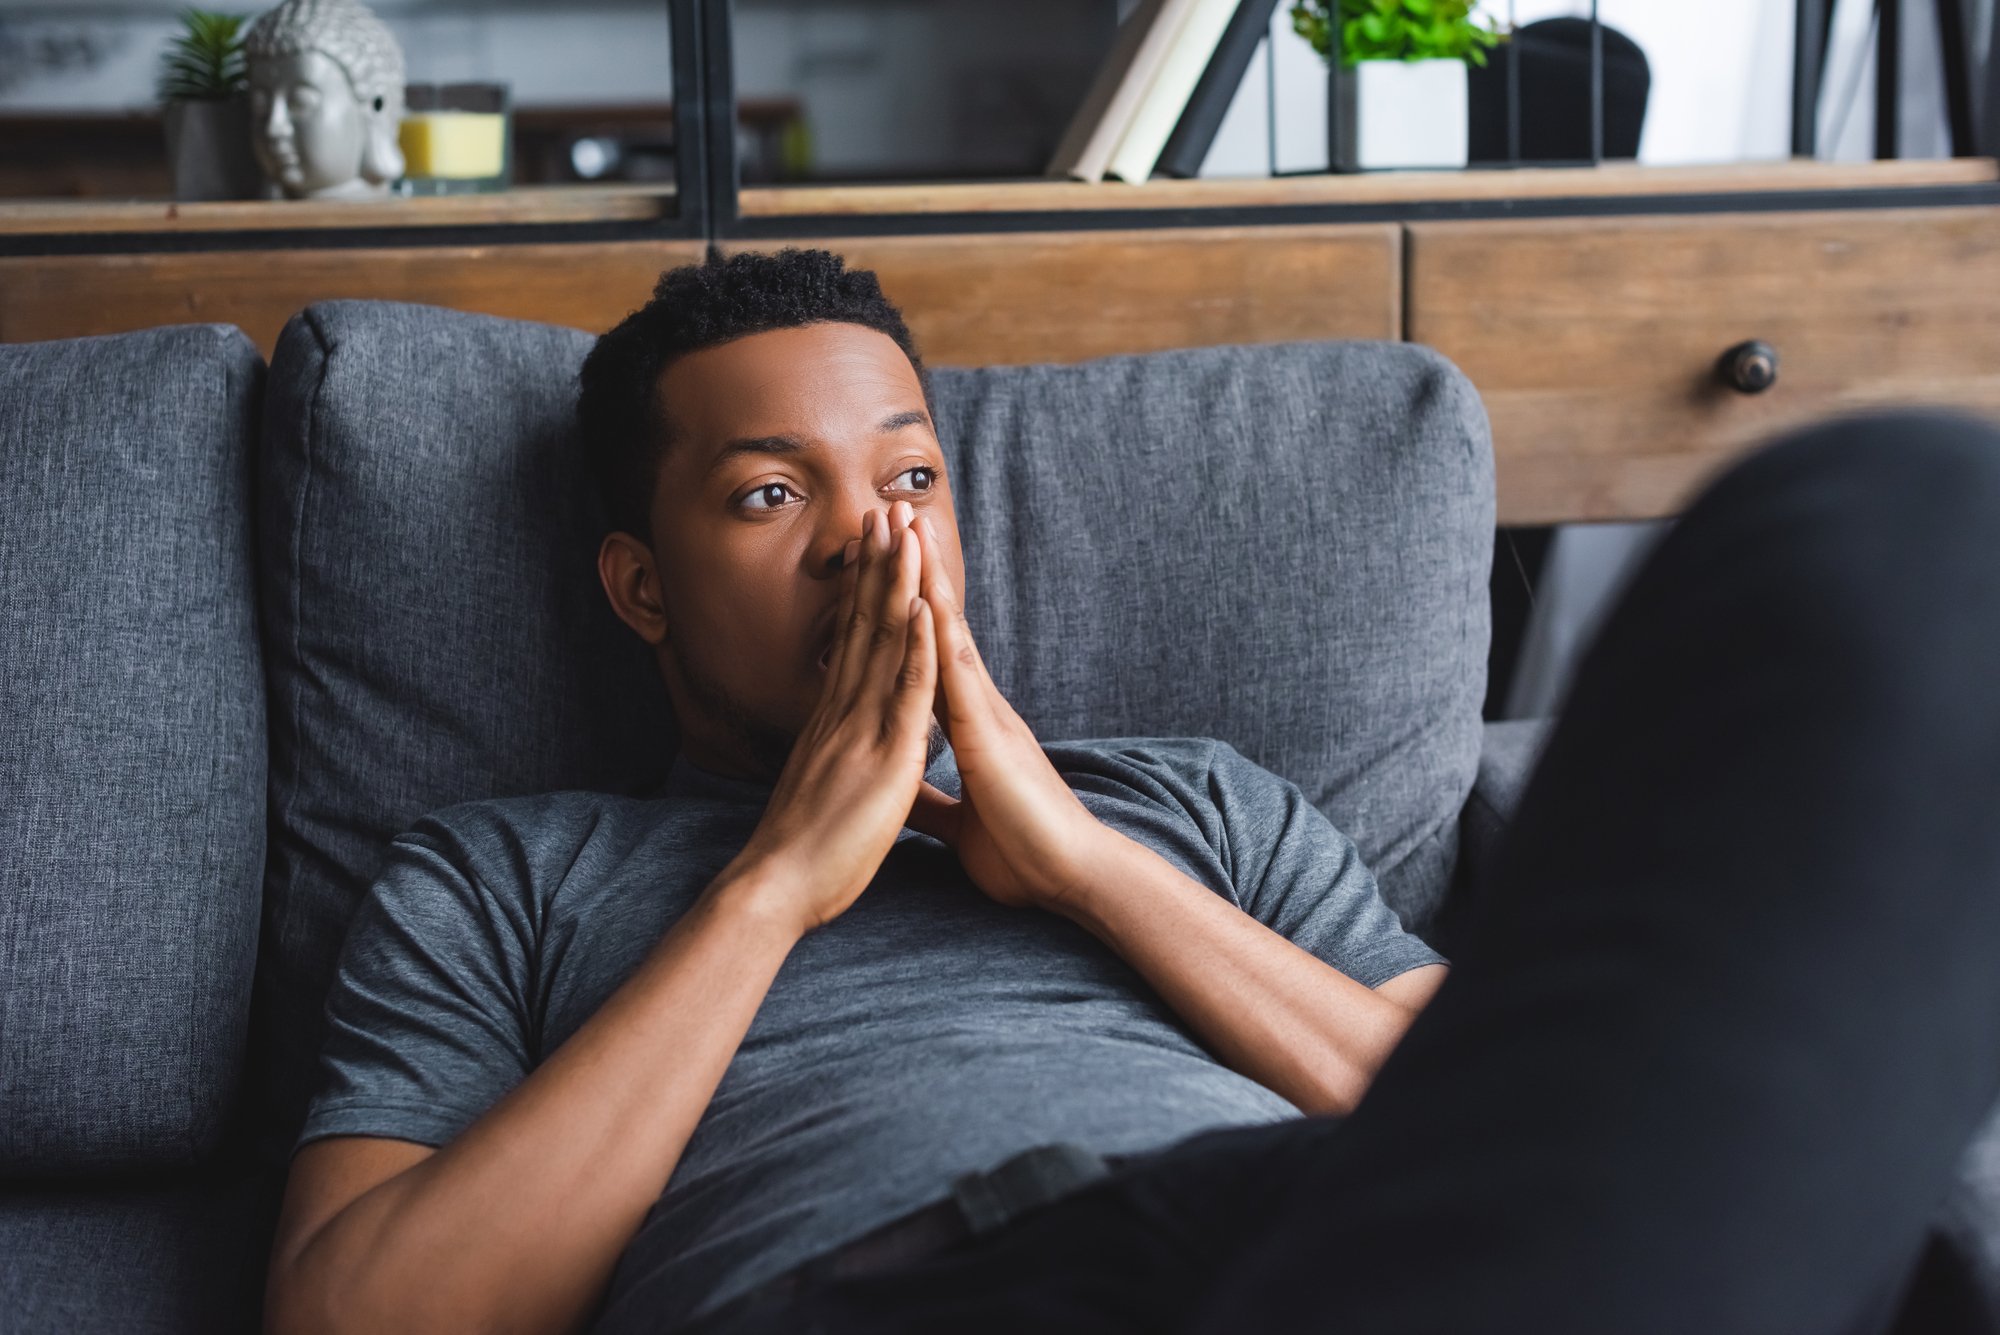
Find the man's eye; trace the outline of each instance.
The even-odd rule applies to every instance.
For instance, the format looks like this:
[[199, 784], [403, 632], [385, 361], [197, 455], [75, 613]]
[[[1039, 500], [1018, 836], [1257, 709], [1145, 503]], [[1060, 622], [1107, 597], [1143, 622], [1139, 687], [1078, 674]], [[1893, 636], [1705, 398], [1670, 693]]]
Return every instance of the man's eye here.
[[899, 478], [908, 476], [913, 473], [921, 473], [926, 476], [922, 486], [913, 488], [914, 490], [927, 491], [935, 484], [935, 470], [927, 466], [916, 466], [899, 475]]
[[[789, 494], [790, 489], [783, 484], [774, 482], [763, 486], [745, 496], [739, 504], [747, 508], [777, 508], [782, 502], [782, 495]], [[760, 499], [770, 500], [770, 504], [753, 504]], [[771, 493], [778, 493], [778, 499], [771, 499]]]

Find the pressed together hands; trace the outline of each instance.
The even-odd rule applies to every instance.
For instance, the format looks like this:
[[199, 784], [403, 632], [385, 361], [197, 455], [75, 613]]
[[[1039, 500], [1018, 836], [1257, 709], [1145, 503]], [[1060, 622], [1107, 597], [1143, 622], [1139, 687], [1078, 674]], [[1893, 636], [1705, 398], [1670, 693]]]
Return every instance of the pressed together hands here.
[[[1027, 725], [994, 685], [974, 642], [929, 517], [914, 517], [910, 503], [898, 500], [886, 511], [868, 510], [861, 537], [849, 541], [843, 562], [841, 595], [823, 692], [779, 776], [763, 818], [731, 869], [781, 874], [750, 878], [784, 898], [802, 934], [845, 912], [870, 882], [905, 824], [954, 849], [969, 877], [992, 899], [1011, 906], [1059, 909], [1101, 841], [1113, 834], [1086, 809], [1050, 763]], [[924, 779], [930, 721], [934, 712], [954, 750], [964, 796], [954, 800]]]

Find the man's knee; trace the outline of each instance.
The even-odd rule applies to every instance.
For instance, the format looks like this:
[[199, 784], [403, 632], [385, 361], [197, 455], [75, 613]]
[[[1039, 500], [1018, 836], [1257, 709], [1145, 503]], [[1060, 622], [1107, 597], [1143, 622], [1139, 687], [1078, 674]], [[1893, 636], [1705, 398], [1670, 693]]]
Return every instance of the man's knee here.
[[1781, 435], [1724, 473], [1688, 508], [1688, 521], [1767, 522], [1774, 514], [1801, 525], [1815, 524], [1851, 542], [1911, 535], [1927, 539], [1918, 546], [1933, 546], [1938, 538], [1961, 537], [1985, 549], [2000, 520], [2000, 424], [1955, 411], [1916, 409], [1852, 414]]
[[1968, 416], [1932, 410], [1854, 415], [1785, 435], [1728, 470], [1695, 500], [1650, 556], [1632, 589], [1632, 627], [1651, 654], [1686, 637], [1725, 638], [1741, 649], [1827, 670], [1840, 663], [1853, 683], [1877, 682], [1898, 692], [1918, 684], [1926, 657], [1983, 658], [2000, 653], [2000, 428]]

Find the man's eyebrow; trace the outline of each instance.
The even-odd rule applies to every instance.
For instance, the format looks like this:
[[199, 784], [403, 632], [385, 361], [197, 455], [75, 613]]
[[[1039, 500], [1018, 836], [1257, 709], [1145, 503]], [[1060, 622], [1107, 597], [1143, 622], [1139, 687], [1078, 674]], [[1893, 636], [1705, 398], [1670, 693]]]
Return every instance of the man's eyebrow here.
[[[794, 436], [780, 434], [770, 436], [735, 438], [727, 441], [714, 458], [709, 469], [711, 474], [732, 458], [745, 454], [787, 455], [802, 452], [808, 448], [806, 442]], [[907, 410], [890, 415], [877, 425], [877, 434], [886, 434], [909, 426], [928, 424], [927, 413], [920, 410]]]

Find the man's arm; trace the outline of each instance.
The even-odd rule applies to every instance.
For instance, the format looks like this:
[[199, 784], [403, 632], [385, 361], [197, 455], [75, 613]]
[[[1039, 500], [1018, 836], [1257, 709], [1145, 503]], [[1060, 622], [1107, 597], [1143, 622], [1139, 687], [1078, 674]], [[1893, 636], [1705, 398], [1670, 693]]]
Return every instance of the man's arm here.
[[[818, 705], [794, 744], [750, 841], [586, 1023], [434, 1154], [408, 1141], [354, 1135], [313, 1142], [296, 1156], [271, 1260], [265, 1327], [274, 1332], [561, 1331], [583, 1321], [648, 1209], [657, 1201], [781, 965], [798, 939], [844, 912], [871, 882], [901, 829], [922, 777], [936, 673], [935, 627], [918, 590], [918, 549], [890, 537], [910, 522], [907, 501], [886, 514], [872, 510], [844, 572], [834, 653]], [[438, 989], [456, 997], [466, 990], [463, 976], [430, 965]], [[400, 962], [421, 970], [419, 947]]]
[[1069, 887], [1051, 906], [1090, 931], [1129, 963], [1227, 1065], [1274, 1090], [1308, 1113], [1349, 1113], [1447, 971], [1441, 963], [1412, 968], [1372, 989], [1354, 980], [1239, 909], [1144, 845], [1106, 827]]
[[479, 1330], [551, 1331], [573, 1328], [603, 1287], [620, 1253], [661, 1192], [798, 932], [795, 909], [777, 900], [757, 873], [724, 873], [663, 937], [635, 972], [569, 1040], [456, 1139], [433, 1153], [404, 1141], [337, 1136], [309, 1144], [295, 1158], [273, 1253], [265, 1326], [273, 1332]]

